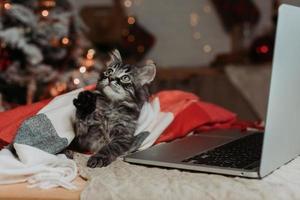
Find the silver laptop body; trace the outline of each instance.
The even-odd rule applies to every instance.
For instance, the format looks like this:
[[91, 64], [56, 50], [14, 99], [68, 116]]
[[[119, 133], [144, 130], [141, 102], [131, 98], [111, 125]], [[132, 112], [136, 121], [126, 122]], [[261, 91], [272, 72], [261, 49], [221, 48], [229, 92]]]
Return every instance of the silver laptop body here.
[[137, 152], [124, 157], [124, 160], [131, 163], [196, 171], [254, 178], [261, 178], [269, 174], [276, 169], [289, 162], [300, 154], [300, 133], [299, 129], [300, 121], [300, 91], [298, 88], [300, 84], [300, 8], [288, 5], [282, 5], [279, 9], [279, 17], [277, 27], [272, 73], [267, 115], [265, 132], [262, 143], [262, 148], [260, 160], [258, 159], [257, 167], [250, 169], [241, 169], [183, 162], [185, 160], [206, 151], [211, 150], [254, 133], [249, 132], [245, 133], [241, 133], [236, 131], [226, 131], [196, 134], [168, 143], [159, 144], [143, 151]]

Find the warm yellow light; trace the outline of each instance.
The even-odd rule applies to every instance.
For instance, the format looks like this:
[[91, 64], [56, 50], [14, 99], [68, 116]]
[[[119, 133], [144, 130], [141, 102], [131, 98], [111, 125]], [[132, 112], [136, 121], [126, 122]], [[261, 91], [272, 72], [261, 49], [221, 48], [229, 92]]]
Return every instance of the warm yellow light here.
[[203, 46], [203, 51], [206, 53], [210, 53], [212, 51], [212, 47], [208, 44], [207, 44]]
[[89, 49], [88, 52], [88, 54], [93, 54], [94, 55], [95, 54], [95, 50], [93, 49]]
[[4, 3], [4, 8], [8, 10], [9, 9], [11, 8], [11, 4], [9, 3]]
[[63, 37], [62, 40], [62, 44], [67, 45], [68, 45], [70, 41], [68, 37]]
[[190, 14], [190, 25], [193, 26], [197, 26], [199, 21], [199, 15], [196, 13], [194, 12]]
[[132, 6], [132, 1], [130, 0], [125, 0], [124, 2], [124, 6], [128, 8]]
[[89, 59], [93, 59], [94, 58], [95, 50], [93, 49], [89, 49], [86, 56], [88, 60]]
[[85, 73], [86, 71], [86, 67], [85, 66], [81, 66], [79, 69], [80, 73]]
[[43, 17], [47, 17], [49, 15], [49, 11], [47, 10], [43, 10], [41, 13], [41, 14]]
[[77, 78], [76, 77], [73, 81], [74, 84], [76, 85], [80, 84], [80, 80]]
[[131, 25], [134, 24], [136, 21], [134, 17], [128, 17], [128, 21], [127, 19], [128, 23], [129, 24]]

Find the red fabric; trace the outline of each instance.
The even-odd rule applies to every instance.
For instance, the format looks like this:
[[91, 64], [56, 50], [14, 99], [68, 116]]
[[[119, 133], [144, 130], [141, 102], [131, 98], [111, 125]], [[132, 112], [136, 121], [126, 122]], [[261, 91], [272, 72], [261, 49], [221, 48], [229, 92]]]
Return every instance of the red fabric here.
[[231, 128], [232, 124], [236, 121], [236, 114], [229, 111], [213, 104], [207, 103], [202, 101], [194, 94], [176, 90], [174, 91], [164, 91], [159, 93], [154, 96], [159, 98], [161, 106], [161, 110], [164, 112], [172, 112], [174, 115], [174, 120], [157, 140], [156, 143], [165, 142], [173, 140], [177, 138], [183, 137], [190, 133], [191, 131], [204, 129], [207, 131], [218, 128]]
[[51, 101], [51, 99], [46, 100], [42, 101], [29, 105], [23, 106], [4, 112], [0, 113], [0, 145], [7, 144], [9, 144], [13, 139], [17, 131], [17, 130], [23, 121], [28, 118], [33, 116], [41, 109]]
[[[231, 129], [233, 128], [243, 130], [250, 127], [263, 129], [259, 124], [251, 122], [238, 121], [235, 114], [227, 110], [216, 105], [201, 101], [197, 96], [191, 93], [175, 90], [171, 91], [163, 91], [156, 94], [152, 98], [158, 97], [160, 101], [161, 111], [166, 112], [172, 112], [174, 115], [174, 120], [158, 139], [155, 143], [170, 141], [187, 135], [192, 131], [209, 131], [219, 129]], [[0, 113], [0, 148], [12, 141], [19, 127], [24, 120], [35, 115], [37, 112], [49, 103], [52, 99], [48, 99], [31, 105], [23, 106], [4, 112]], [[95, 84], [84, 88], [86, 90], [91, 90], [95, 89]]]

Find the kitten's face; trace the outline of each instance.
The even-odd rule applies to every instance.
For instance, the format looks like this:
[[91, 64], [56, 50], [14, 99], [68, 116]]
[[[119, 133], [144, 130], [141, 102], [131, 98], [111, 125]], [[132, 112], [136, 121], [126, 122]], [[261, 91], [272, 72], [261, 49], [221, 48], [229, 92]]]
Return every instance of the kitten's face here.
[[102, 74], [98, 83], [98, 88], [101, 88], [104, 94], [110, 99], [114, 101], [130, 100], [135, 95], [135, 91], [134, 72], [133, 66], [125, 65], [121, 63], [114, 63], [109, 66]]
[[144, 84], [149, 83], [154, 79], [156, 72], [155, 65], [148, 65], [141, 68], [133, 65], [123, 64], [120, 54], [116, 49], [111, 55], [111, 60], [107, 68], [100, 76], [99, 80], [97, 84], [97, 89], [101, 90], [110, 100], [115, 101], [130, 101], [134, 99], [137, 91], [141, 88]]

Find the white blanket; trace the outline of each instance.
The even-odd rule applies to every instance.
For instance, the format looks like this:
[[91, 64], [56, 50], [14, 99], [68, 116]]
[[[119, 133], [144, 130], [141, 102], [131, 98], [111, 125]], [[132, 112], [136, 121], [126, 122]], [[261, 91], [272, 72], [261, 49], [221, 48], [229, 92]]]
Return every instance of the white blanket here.
[[[76, 189], [72, 182], [76, 178], [77, 172], [75, 161], [69, 159], [64, 155], [52, 155], [60, 152], [70, 144], [75, 135], [73, 128], [75, 109], [71, 101], [83, 90], [79, 89], [69, 93], [56, 97], [39, 112], [36, 116], [31, 118], [22, 124], [16, 137], [14, 145], [18, 158], [13, 155], [9, 150], [5, 149], [0, 151], [0, 184], [9, 184], [23, 182], [28, 182], [32, 187], [49, 188], [60, 186], [69, 189]], [[142, 132], [146, 131], [151, 132], [141, 145], [139, 149], [144, 149], [151, 146], [172, 121], [174, 117], [172, 113], [164, 113], [160, 112], [159, 100], [156, 98], [153, 102], [144, 104], [138, 121], [138, 125], [135, 136]]]
[[46, 152], [33, 147], [27, 145], [19, 144], [15, 143], [14, 145], [16, 152], [20, 159], [17, 159], [9, 150], [5, 149], [0, 151], [0, 184], [9, 184], [21, 182], [28, 182], [31, 187], [37, 187], [45, 189], [61, 186], [67, 189], [76, 189], [75, 185], [70, 182], [77, 177], [77, 167], [74, 161], [66, 158], [66, 156], [62, 154], [57, 155], [53, 155]]

